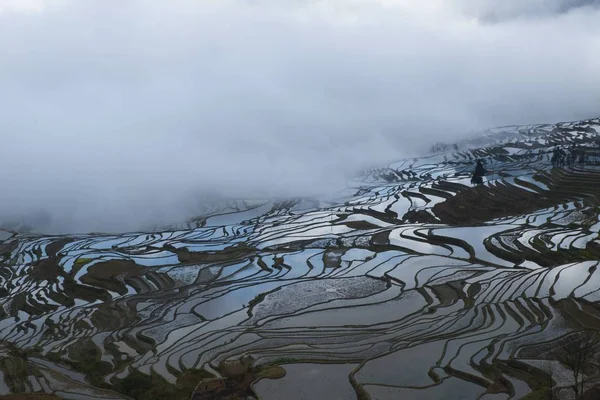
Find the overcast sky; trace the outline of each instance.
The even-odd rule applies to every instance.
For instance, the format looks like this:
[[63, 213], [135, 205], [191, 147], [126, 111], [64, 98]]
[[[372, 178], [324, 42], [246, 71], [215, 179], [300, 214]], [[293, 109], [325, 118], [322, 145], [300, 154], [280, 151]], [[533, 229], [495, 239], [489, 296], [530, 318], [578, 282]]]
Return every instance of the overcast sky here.
[[196, 197], [222, 193], [233, 196], [310, 194], [343, 184], [343, 176], [362, 165], [380, 163], [414, 153], [431, 142], [498, 125], [553, 122], [600, 116], [600, 11], [596, 1], [568, 0], [166, 0], [0, 0], [0, 220], [44, 209], [52, 216], [51, 230], [131, 230], [147, 222], [177, 220], [189, 214]]

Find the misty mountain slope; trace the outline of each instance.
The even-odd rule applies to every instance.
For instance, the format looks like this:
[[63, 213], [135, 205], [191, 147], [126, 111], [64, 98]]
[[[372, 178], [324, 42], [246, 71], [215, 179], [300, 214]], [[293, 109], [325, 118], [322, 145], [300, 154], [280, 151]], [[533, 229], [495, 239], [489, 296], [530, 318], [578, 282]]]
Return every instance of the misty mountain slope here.
[[[600, 148], [597, 134], [599, 119], [582, 122], [496, 129], [447, 147], [450, 151], [402, 161], [363, 172], [343, 191], [327, 198], [280, 201], [233, 202], [166, 231], [105, 235], [46, 236], [22, 234], [2, 238], [0, 277], [0, 393], [47, 392], [65, 398], [189, 398], [193, 391], [197, 399], [238, 398], [333, 398], [333, 394], [350, 393], [358, 399], [389, 399], [464, 395], [472, 399], [518, 398], [545, 388], [556, 356], [551, 350], [536, 351], [538, 345], [551, 343], [584, 326], [600, 328], [600, 282], [596, 267], [600, 258]], [[555, 167], [550, 161], [555, 146], [584, 155], [583, 161]], [[477, 158], [483, 159], [488, 173], [484, 185], [472, 188], [469, 178]], [[563, 399], [572, 396], [568, 372], [555, 382], [555, 390]], [[328, 384], [305, 385], [306, 380]]]

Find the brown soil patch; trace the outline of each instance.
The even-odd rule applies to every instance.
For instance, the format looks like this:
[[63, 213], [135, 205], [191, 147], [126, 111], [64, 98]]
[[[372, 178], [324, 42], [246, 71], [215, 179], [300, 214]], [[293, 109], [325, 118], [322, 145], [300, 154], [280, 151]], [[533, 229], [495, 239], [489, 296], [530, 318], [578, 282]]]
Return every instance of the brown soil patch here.
[[554, 206], [558, 202], [556, 198], [551, 199], [519, 188], [502, 185], [497, 186], [468, 188], [459, 192], [453, 197], [441, 203], [436, 204], [432, 210], [442, 223], [453, 225], [477, 225], [498, 218], [533, 212], [542, 208]]
[[88, 269], [85, 275], [81, 277], [81, 282], [92, 286], [104, 288], [108, 290], [115, 291], [120, 294], [126, 294], [128, 291], [124, 282], [125, 278], [142, 276], [148, 269], [130, 260], [113, 260], [95, 264]]

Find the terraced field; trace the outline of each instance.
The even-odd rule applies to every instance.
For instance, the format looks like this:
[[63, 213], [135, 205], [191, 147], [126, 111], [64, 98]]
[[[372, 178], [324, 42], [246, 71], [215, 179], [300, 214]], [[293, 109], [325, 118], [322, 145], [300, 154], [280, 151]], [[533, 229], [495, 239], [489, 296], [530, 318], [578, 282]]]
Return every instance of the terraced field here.
[[[501, 128], [459, 143], [458, 150], [400, 162], [364, 172], [333, 198], [274, 201], [232, 202], [189, 222], [156, 232], [112, 235], [42, 236], [4, 233], [0, 238], [0, 395], [15, 393], [46, 393], [54, 396], [24, 398], [106, 399], [379, 399], [498, 399], [548, 398], [550, 386], [556, 398], [574, 398], [571, 376], [552, 350], [560, 340], [584, 328], [600, 329], [600, 237], [600, 166], [596, 165], [596, 148], [600, 148], [600, 119], [575, 123]], [[585, 162], [554, 168], [549, 161], [555, 145], [568, 149], [577, 145], [586, 152]], [[489, 172], [482, 187], [469, 185], [476, 158], [482, 158]], [[588, 389], [596, 383], [588, 370]]]

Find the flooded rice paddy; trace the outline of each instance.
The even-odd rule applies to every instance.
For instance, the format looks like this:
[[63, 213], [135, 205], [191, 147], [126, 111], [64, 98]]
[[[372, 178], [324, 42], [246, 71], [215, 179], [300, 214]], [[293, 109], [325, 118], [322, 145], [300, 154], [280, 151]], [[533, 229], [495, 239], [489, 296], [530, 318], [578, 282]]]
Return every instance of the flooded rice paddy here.
[[[571, 398], [569, 373], [560, 372], [551, 352], [535, 352], [535, 345], [553, 342], [584, 327], [600, 328], [599, 221], [600, 167], [584, 163], [554, 169], [548, 160], [555, 144], [566, 147], [577, 145], [595, 153], [598, 120], [575, 123], [494, 130], [453, 152], [403, 161], [362, 173], [336, 200], [236, 201], [190, 222], [159, 231], [109, 235], [41, 236], [0, 231], [0, 395], [15, 393], [48, 393], [64, 399], [382, 399], [518, 399], [552, 386], [565, 398]], [[483, 158], [490, 172], [483, 186], [472, 187], [469, 182], [475, 158]], [[561, 379], [543, 380], [555, 374]]]

